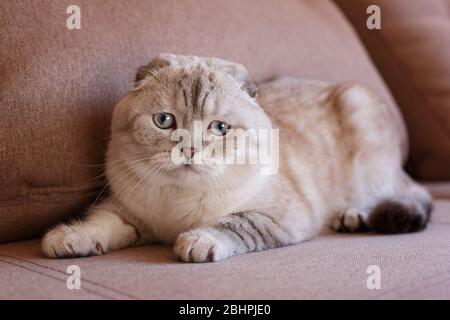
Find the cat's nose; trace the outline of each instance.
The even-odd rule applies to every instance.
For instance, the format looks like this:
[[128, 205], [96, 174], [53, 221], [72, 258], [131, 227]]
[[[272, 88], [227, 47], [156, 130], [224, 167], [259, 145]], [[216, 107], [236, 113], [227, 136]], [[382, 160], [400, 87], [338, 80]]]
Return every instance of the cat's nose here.
[[182, 148], [181, 150], [186, 158], [190, 159], [193, 158], [195, 151], [195, 149], [193, 148]]

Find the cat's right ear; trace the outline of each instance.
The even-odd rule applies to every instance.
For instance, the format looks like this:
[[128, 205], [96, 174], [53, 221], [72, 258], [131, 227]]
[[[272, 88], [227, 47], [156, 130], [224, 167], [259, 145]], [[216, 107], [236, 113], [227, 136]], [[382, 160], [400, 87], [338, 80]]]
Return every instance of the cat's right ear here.
[[137, 72], [135, 81], [135, 85], [137, 85], [145, 78], [153, 76], [158, 70], [162, 68], [170, 65], [170, 61], [167, 60], [159, 57], [154, 59], [150, 62], [150, 63], [139, 68]]

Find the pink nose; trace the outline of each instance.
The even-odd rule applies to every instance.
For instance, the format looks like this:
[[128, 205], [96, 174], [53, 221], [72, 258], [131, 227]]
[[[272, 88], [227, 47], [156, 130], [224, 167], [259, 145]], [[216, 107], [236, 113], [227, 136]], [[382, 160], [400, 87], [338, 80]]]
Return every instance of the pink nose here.
[[195, 150], [194, 148], [182, 148], [181, 150], [186, 158], [190, 158], [189, 159], [193, 157]]

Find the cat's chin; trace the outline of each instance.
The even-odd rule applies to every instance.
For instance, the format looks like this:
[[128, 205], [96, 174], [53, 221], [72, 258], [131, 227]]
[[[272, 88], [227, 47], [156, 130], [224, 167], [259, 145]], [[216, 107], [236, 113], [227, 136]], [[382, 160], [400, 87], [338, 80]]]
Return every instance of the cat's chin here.
[[218, 175], [223, 171], [216, 167], [216, 169], [209, 167], [201, 165], [189, 164], [183, 164], [172, 168], [168, 170], [169, 175], [173, 178], [182, 181], [188, 179], [191, 181], [196, 180], [200, 180], [203, 178], [209, 178]]

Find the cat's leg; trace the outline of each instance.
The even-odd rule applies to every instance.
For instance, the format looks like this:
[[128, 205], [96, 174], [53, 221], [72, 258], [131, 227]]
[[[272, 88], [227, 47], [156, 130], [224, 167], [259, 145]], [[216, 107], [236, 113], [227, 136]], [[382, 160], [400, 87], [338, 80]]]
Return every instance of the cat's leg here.
[[137, 241], [138, 236], [134, 227], [124, 222], [118, 215], [113, 212], [111, 205], [101, 205], [92, 209], [84, 219], [67, 224], [61, 224], [48, 231], [44, 237], [42, 243], [42, 250], [46, 256], [52, 258], [75, 257], [94, 255], [98, 255], [132, 245]]
[[191, 230], [180, 235], [177, 240], [174, 249], [175, 253], [184, 261], [189, 262], [210, 262], [222, 260], [232, 256], [249, 252], [258, 251], [279, 247], [307, 240], [319, 232], [311, 227], [311, 221], [299, 219], [287, 219], [287, 217], [279, 219], [262, 212], [252, 211], [244, 211], [246, 212], [235, 213], [219, 219], [209, 226]]

